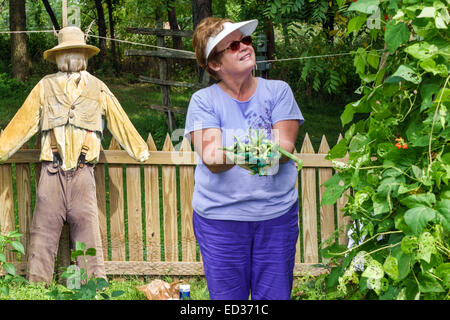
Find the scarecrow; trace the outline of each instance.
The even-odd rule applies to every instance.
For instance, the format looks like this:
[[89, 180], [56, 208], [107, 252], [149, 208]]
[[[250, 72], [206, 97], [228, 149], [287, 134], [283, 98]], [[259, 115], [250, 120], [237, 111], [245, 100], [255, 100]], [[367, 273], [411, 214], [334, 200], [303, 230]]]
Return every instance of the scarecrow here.
[[40, 158], [42, 165], [31, 229], [27, 275], [30, 282], [52, 282], [55, 259], [63, 223], [68, 222], [72, 245], [77, 241], [86, 243], [87, 248], [96, 248], [96, 255], [86, 257], [86, 266], [82, 260], [76, 261], [80, 267], [87, 269], [89, 277], [106, 277], [98, 219], [95, 181], [93, 167], [99, 158], [104, 121], [112, 135], [133, 159], [141, 162], [148, 159], [149, 154], [147, 145], [132, 124], [118, 101], [103, 82], [86, 71], [87, 60], [100, 51], [97, 47], [85, 44], [85, 35], [79, 27], [69, 26], [60, 30], [58, 34], [58, 45], [44, 52], [44, 59], [57, 64], [59, 72], [45, 76], [32, 90], [21, 107], [0, 136], [0, 163], [4, 162], [37, 132], [41, 132], [41, 151]]

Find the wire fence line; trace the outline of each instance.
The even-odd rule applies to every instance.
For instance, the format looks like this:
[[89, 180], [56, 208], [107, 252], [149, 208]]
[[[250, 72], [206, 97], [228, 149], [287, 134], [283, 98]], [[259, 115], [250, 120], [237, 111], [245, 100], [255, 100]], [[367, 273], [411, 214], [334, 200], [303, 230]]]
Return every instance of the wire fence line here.
[[[137, 45], [147, 47], [169, 51], [173, 51], [187, 53], [195, 53], [192, 51], [170, 48], [147, 44], [139, 42], [131, 41], [108, 37], [99, 36], [90, 34], [86, 34], [87, 37], [91, 37], [124, 43], [133, 45]], [[298, 60], [313, 59], [325, 58], [330, 57], [337, 57], [342, 56], [351, 55], [355, 52], [351, 51], [351, 52], [338, 53], [332, 54], [317, 55], [309, 56], [297, 57], [276, 59], [264, 60], [258, 60], [257, 63], [270, 62], [278, 62]], [[55, 32], [55, 30], [36, 30], [14, 31], [8, 31], [2, 30], [0, 33], [1, 34], [26, 33]], [[376, 52], [382, 52], [386, 51], [386, 49], [377, 49]], [[368, 55], [372, 55], [369, 52]]]

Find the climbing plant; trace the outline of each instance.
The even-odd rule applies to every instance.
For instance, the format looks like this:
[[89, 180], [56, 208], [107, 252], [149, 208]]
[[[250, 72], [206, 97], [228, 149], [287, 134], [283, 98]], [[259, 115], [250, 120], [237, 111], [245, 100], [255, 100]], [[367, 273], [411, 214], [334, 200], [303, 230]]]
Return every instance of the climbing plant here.
[[[350, 299], [449, 299], [450, 280], [449, 243], [450, 221], [450, 115], [449, 62], [450, 52], [448, 26], [450, 19], [447, 8], [449, 2], [430, 0], [340, 0], [338, 6], [354, 13], [347, 26], [351, 34], [368, 28], [374, 42], [380, 38], [384, 40], [384, 48], [360, 48], [354, 52], [354, 67], [361, 80], [359, 100], [349, 103], [340, 117], [346, 131], [342, 140], [330, 150], [328, 158], [335, 163], [336, 171], [333, 177], [325, 183], [326, 191], [322, 204], [333, 204], [347, 190], [351, 191], [343, 213], [351, 218], [350, 230], [352, 246], [340, 246], [336, 240], [330, 238], [322, 252], [333, 267], [327, 279], [327, 292], [334, 297]], [[348, 162], [338, 161], [347, 154]]]

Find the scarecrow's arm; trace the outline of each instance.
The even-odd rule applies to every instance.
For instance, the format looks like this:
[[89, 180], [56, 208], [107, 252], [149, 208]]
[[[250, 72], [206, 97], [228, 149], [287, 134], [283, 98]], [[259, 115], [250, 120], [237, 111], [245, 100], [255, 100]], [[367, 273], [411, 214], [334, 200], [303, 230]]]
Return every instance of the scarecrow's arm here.
[[21, 107], [9, 123], [5, 129], [0, 135], [0, 163], [4, 162], [8, 159], [25, 143], [38, 131], [40, 118], [40, 84], [38, 83], [32, 90]]
[[139, 134], [129, 119], [127, 115], [114, 95], [109, 90], [105, 90], [105, 112], [107, 127], [112, 135], [127, 152], [132, 157], [136, 160], [142, 162], [147, 160], [149, 156], [148, 146], [141, 136]]

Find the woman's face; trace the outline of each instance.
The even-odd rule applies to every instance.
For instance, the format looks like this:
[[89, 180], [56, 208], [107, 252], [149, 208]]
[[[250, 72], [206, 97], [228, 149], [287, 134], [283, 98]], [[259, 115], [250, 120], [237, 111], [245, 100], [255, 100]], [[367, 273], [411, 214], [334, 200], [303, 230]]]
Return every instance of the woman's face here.
[[[219, 62], [220, 60], [220, 65], [215, 67], [220, 69], [216, 71], [220, 76], [222, 72], [223, 73], [233, 74], [242, 73], [246, 73], [251, 72], [255, 65], [255, 53], [253, 48], [251, 44], [247, 45], [241, 42], [238, 50], [232, 51], [229, 47], [232, 42], [241, 40], [243, 37], [242, 33], [238, 29], [230, 34], [217, 44], [216, 48], [216, 52], [220, 53]], [[220, 52], [226, 50], [221, 53]]]

